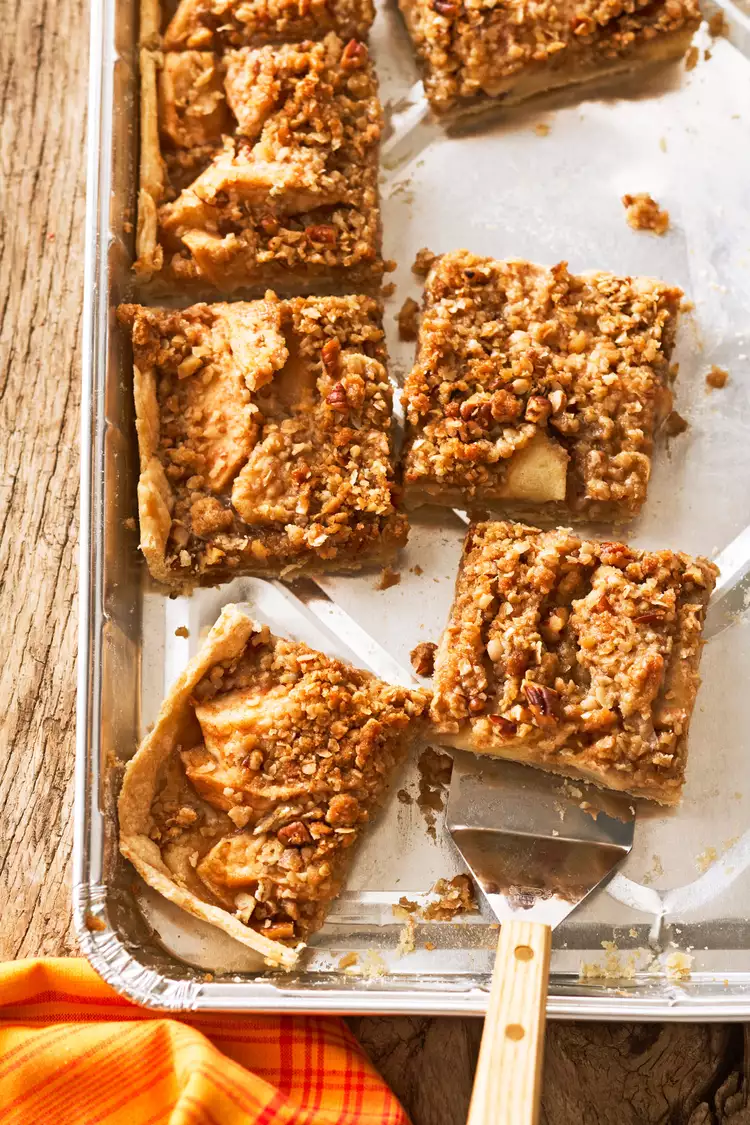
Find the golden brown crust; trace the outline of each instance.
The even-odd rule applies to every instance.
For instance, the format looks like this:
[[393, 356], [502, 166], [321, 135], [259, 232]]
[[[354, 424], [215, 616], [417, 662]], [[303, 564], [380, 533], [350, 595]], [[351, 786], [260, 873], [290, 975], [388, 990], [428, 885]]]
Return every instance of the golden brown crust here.
[[295, 947], [321, 925], [329, 905], [340, 891], [354, 846], [385, 792], [394, 767], [415, 734], [430, 700], [427, 692], [391, 686], [299, 644], [274, 638], [233, 606], [227, 606], [199, 652], [167, 696], [154, 727], [128, 765], [119, 802], [121, 849], [148, 883], [178, 905], [260, 952], [271, 963], [290, 965], [296, 957]]
[[491, 522], [472, 525], [467, 536], [449, 622], [437, 650], [431, 718], [448, 743], [500, 756], [667, 804], [678, 802], [685, 774], [688, 727], [699, 683], [698, 670], [705, 611], [718, 571], [708, 560], [669, 551], [643, 551], [618, 543], [583, 540], [564, 527], [546, 532], [517, 523]]
[[391, 442], [392, 389], [385, 370], [386, 355], [380, 303], [368, 297], [278, 299], [270, 292], [262, 302], [199, 305], [180, 311], [121, 305], [117, 315], [130, 330], [134, 351], [134, 386], [141, 473], [138, 491], [142, 549], [155, 579], [184, 590], [247, 573], [272, 575], [301, 570], [357, 569], [367, 562], [386, 562], [406, 539], [408, 522], [398, 511]]
[[682, 291], [648, 278], [618, 278], [610, 274], [570, 275], [564, 262], [550, 269], [519, 261], [501, 262], [457, 250], [434, 260], [427, 279], [415, 367], [406, 381], [403, 398], [408, 424], [404, 461], [407, 502], [432, 501], [445, 504], [520, 503], [588, 519], [625, 519], [637, 514], [646, 496], [655, 430], [671, 409], [668, 375]]
[[575, 4], [553, 3], [549, 0], [510, 0], [501, 4], [494, 0], [398, 0], [423, 71], [425, 89], [434, 112], [443, 118], [474, 112], [493, 99], [502, 100], [503, 105], [513, 104], [548, 90], [589, 81], [641, 65], [680, 57], [688, 48], [691, 35], [701, 20], [696, 0], [640, 0], [624, 3], [620, 0], [576, 0]]
[[207, 49], [214, 50], [320, 38], [332, 30], [343, 38], [366, 39], [374, 17], [373, 0], [182, 0], [164, 32], [163, 44], [164, 50]]
[[222, 54], [204, 50], [169, 52], [161, 60], [157, 120], [152, 55], [142, 62], [142, 218], [139, 223], [150, 239], [140, 239], [136, 271], [159, 291], [260, 293], [270, 285], [285, 292], [317, 292], [321, 287], [374, 290], [385, 270], [380, 254], [380, 222], [377, 179], [382, 116], [375, 74], [366, 47], [354, 39], [346, 43], [331, 32], [322, 41], [232, 50]]

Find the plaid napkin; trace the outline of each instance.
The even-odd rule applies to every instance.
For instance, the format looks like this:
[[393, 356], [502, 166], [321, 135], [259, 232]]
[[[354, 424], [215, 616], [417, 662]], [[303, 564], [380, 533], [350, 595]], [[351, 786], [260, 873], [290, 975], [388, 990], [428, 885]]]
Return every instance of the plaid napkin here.
[[127, 1002], [104, 983], [83, 959], [24, 960], [0, 965], [0, 1122], [7, 1125], [267, 1125], [409, 1125], [404, 1111], [340, 1019], [308, 1016], [234, 1016], [206, 1014], [170, 1018]]

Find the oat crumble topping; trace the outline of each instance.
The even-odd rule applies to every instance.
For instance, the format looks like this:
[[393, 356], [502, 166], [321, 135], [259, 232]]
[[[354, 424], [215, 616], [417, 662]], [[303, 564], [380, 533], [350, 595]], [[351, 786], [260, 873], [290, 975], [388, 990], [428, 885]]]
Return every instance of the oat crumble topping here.
[[572, 276], [564, 262], [549, 269], [521, 261], [497, 261], [459, 250], [436, 259], [427, 278], [415, 368], [406, 381], [403, 396], [408, 425], [404, 464], [407, 501], [451, 504], [493, 502], [553, 505], [552, 513], [607, 520], [631, 518], [646, 500], [654, 432], [670, 411], [669, 361], [673, 348], [682, 291], [649, 278], [620, 278], [606, 273]]
[[131, 331], [134, 351], [136, 407], [141, 465], [139, 496], [142, 546], [154, 578], [174, 585], [209, 584], [243, 573], [279, 574], [287, 568], [350, 568], [389, 558], [406, 539], [407, 522], [397, 511], [391, 445], [392, 390], [384, 365], [386, 359], [380, 302], [368, 297], [297, 298], [282, 302], [270, 291], [263, 301], [196, 306], [183, 310], [151, 309], [135, 305], [120, 306], [118, 317]]
[[718, 571], [708, 560], [666, 550], [644, 552], [620, 543], [583, 540], [566, 528], [544, 531], [506, 521], [472, 525], [466, 540], [452, 611], [436, 657], [432, 719], [445, 741], [480, 752], [496, 754], [668, 804], [677, 803], [685, 774], [688, 727], [699, 683], [698, 668], [705, 611]]
[[662, 237], [669, 229], [670, 221], [669, 212], [662, 209], [656, 201], [647, 193], [640, 193], [635, 195], [627, 194], [622, 197], [622, 202], [626, 210], [626, 220], [632, 229], [640, 231], [649, 231]]
[[429, 693], [388, 685], [367, 674], [298, 644], [271, 636], [267, 627], [256, 627], [239, 656], [216, 663], [198, 683], [189, 702], [194, 714], [194, 738], [173, 750], [151, 808], [151, 839], [160, 847], [165, 862], [201, 900], [223, 907], [246, 925], [277, 941], [294, 945], [321, 926], [329, 904], [341, 890], [351, 852], [385, 793], [392, 773], [427, 706]]
[[373, 0], [182, 0], [167, 27], [162, 42], [165, 50], [210, 50], [262, 45], [269, 42], [287, 42], [320, 38], [328, 32], [335, 31], [344, 38], [366, 38], [374, 17]]
[[579, 83], [647, 63], [680, 57], [687, 50], [692, 33], [699, 27], [700, 15], [696, 0], [640, 0], [624, 5], [618, 0], [578, 0], [574, 3], [554, 3], [550, 0], [404, 0], [398, 1], [421, 65], [426, 93], [437, 116], [450, 116], [473, 111], [494, 97], [509, 105], [550, 89]]
[[268, 285], [297, 293], [326, 287], [371, 288], [379, 285], [384, 267], [380, 254], [380, 224], [377, 181], [379, 143], [383, 121], [375, 74], [366, 46], [354, 38], [346, 42], [332, 32], [321, 41], [231, 50], [223, 54], [199, 49], [165, 53], [159, 76], [159, 133], [165, 178], [156, 200], [156, 244], [150, 256], [142, 254], [135, 268], [146, 280], [157, 272], [162, 282], [182, 290], [261, 291]]

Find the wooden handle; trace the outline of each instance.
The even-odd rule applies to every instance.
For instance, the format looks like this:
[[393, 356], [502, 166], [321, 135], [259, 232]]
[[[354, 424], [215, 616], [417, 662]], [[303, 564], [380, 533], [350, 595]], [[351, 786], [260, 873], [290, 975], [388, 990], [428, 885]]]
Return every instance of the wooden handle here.
[[538, 1125], [546, 1007], [551, 946], [551, 929], [544, 924], [522, 921], [509, 921], [502, 924], [467, 1125]]

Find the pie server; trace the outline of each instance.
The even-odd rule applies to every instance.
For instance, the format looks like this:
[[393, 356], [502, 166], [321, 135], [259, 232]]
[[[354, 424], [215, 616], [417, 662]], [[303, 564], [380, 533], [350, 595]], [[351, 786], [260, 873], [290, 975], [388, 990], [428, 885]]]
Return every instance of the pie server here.
[[538, 1121], [546, 1007], [552, 929], [613, 872], [632, 847], [636, 814], [631, 799], [517, 764], [456, 750], [446, 817], [447, 829], [501, 927], [489, 1000], [467, 1125], [532, 1125]]

